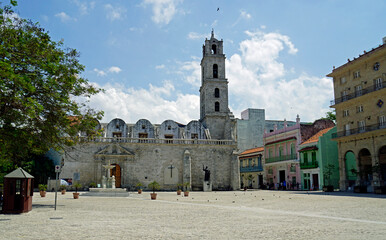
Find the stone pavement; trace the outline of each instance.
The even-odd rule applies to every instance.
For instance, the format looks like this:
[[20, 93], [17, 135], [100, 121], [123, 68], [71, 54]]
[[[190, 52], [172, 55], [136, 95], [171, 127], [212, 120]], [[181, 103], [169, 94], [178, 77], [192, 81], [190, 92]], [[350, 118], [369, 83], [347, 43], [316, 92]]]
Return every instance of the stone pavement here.
[[386, 239], [386, 196], [367, 194], [336, 193], [327, 195], [322, 192], [311, 192], [271, 191], [256, 190], [244, 192], [240, 191], [226, 192], [191, 192], [189, 197], [177, 196], [175, 192], [158, 192], [158, 198], [154, 201], [150, 200], [149, 192], [144, 192], [140, 195], [131, 191], [129, 197], [109, 197], [81, 196], [76, 201], [72, 197], [72, 193], [68, 192], [64, 195], [58, 194], [58, 203], [56, 212], [54, 208], [54, 193], [49, 192], [45, 198], [41, 198], [38, 193], [33, 194], [33, 211], [24, 214], [8, 215], [0, 214], [0, 239], [185, 239], [370, 239]]

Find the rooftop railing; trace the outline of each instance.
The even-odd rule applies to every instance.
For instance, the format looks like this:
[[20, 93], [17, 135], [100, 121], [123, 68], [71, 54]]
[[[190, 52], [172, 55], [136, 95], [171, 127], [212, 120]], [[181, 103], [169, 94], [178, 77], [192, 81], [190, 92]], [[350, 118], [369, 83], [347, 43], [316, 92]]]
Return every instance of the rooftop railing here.
[[96, 138], [81, 137], [80, 141], [83, 142], [93, 142], [98, 143], [96, 142], [105, 143], [130, 143], [153, 144], [187, 144], [210, 145], [232, 145], [236, 144], [236, 142], [232, 140], [222, 140], [200, 139], [165, 139], [143, 138], [135, 138], [113, 137], [94, 137]]
[[385, 123], [381, 123], [365, 126], [353, 129], [342, 131], [335, 133], [332, 134], [332, 138], [336, 138], [348, 136], [356, 134], [358, 134], [373, 131], [380, 129], [386, 129], [386, 123], [384, 122]]
[[372, 92], [380, 90], [386, 87], [386, 84], [380, 83], [382, 84], [379, 84], [373, 85], [363, 89], [355, 91], [349, 94], [335, 99], [330, 101], [330, 106], [332, 106], [348, 100], [356, 98]]
[[271, 163], [283, 161], [292, 160], [297, 160], [297, 154], [292, 154], [288, 155], [285, 155], [276, 157], [266, 158], [265, 163]]
[[252, 166], [250, 167], [240, 167], [240, 171], [241, 173], [248, 172], [258, 172], [263, 171], [263, 167], [261, 166]]
[[317, 161], [313, 161], [311, 162], [300, 162], [300, 168], [303, 169], [307, 169], [316, 168], [318, 167], [318, 163]]

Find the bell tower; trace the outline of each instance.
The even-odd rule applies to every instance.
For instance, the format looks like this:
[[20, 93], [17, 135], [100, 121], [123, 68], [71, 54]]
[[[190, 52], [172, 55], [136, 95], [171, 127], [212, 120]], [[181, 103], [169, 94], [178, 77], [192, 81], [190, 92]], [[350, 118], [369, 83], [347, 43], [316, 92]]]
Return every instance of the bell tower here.
[[228, 102], [228, 81], [225, 74], [225, 56], [223, 53], [223, 41], [217, 40], [214, 36], [214, 31], [212, 30], [210, 39], [205, 39], [205, 43], [203, 46], [203, 56], [201, 62], [201, 76], [200, 99], [200, 120], [209, 131], [212, 139], [231, 139], [231, 129], [230, 118], [233, 114], [229, 111]]

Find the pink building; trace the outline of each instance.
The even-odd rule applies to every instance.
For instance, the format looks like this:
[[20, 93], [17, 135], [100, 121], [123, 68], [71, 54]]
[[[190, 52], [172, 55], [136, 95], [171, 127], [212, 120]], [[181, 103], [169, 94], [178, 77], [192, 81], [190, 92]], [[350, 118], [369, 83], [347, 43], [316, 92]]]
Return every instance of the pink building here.
[[299, 145], [321, 130], [326, 128], [333, 127], [334, 123], [330, 120], [320, 119], [311, 124], [300, 123], [300, 119], [297, 115], [296, 121], [296, 125], [288, 127], [287, 128], [286, 119], [284, 123], [284, 128], [280, 129], [274, 128], [274, 131], [268, 133], [264, 132], [264, 143], [265, 163], [264, 168], [267, 181], [270, 186], [275, 189], [281, 188], [292, 189], [301, 189], [300, 161], [299, 150]]

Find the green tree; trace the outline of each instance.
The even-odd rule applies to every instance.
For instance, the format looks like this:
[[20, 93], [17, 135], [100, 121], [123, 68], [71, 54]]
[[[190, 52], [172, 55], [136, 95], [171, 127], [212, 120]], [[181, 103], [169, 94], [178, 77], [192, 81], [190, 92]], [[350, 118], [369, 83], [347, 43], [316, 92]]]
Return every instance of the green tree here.
[[[13, 167], [24, 165], [23, 161], [31, 155], [37, 155], [47, 152], [50, 148], [59, 149], [74, 144], [79, 140], [76, 133], [83, 132], [92, 135], [98, 120], [102, 118], [103, 112], [98, 111], [88, 108], [86, 104], [75, 100], [82, 98], [87, 99], [102, 90], [91, 85], [81, 74], [84, 70], [84, 66], [79, 63], [79, 54], [75, 49], [63, 48], [63, 41], [56, 42], [52, 40], [48, 33], [37, 23], [18, 17], [13, 11], [11, 6], [0, 6], [0, 166], [9, 169], [9, 161]], [[12, 6], [16, 6], [16, 1], [11, 1]]]
[[331, 111], [327, 112], [325, 117], [322, 119], [328, 119], [333, 121], [336, 122], [336, 113], [334, 109], [333, 111]]

